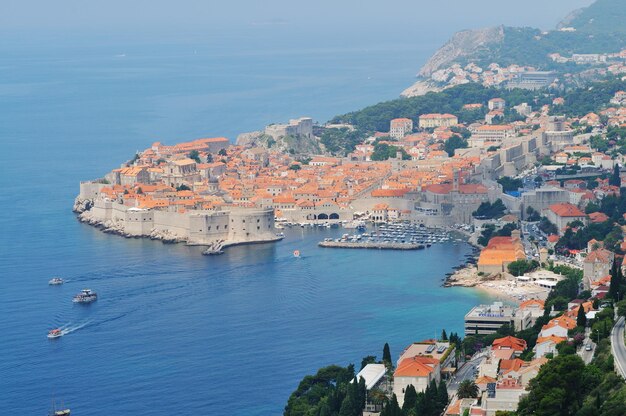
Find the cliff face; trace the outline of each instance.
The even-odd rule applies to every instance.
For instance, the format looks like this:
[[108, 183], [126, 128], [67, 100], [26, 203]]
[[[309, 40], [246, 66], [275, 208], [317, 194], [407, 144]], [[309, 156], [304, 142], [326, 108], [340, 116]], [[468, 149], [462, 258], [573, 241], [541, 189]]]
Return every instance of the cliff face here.
[[491, 45], [501, 43], [504, 39], [504, 26], [485, 28], [486, 29], [469, 30], [458, 32], [431, 57], [427, 63], [423, 66], [418, 75], [422, 77], [430, 77], [435, 71], [449, 66], [454, 62], [466, 56], [470, 56]]

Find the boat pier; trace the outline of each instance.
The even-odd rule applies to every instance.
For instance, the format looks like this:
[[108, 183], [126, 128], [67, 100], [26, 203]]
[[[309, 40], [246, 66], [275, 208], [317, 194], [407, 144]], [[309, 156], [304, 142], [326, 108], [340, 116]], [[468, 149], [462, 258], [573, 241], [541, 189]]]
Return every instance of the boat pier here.
[[382, 242], [371, 242], [365, 241], [361, 242], [343, 241], [323, 241], [317, 244], [321, 247], [332, 248], [368, 249], [405, 250], [417, 250], [424, 249], [425, 245], [414, 243], [388, 242], [380, 241]]

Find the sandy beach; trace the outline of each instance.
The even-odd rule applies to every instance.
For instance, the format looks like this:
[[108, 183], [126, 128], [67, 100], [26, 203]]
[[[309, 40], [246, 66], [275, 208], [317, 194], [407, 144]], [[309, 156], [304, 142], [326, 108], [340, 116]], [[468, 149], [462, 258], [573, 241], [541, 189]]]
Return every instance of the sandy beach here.
[[453, 287], [457, 286], [474, 288], [488, 293], [493, 296], [498, 297], [511, 302], [518, 303], [528, 299], [545, 299], [549, 293], [549, 289], [543, 288], [531, 283], [524, 283], [516, 282], [513, 276], [504, 273], [493, 276], [479, 276], [476, 265], [471, 264], [458, 270], [446, 280], [445, 286], [449, 287]]

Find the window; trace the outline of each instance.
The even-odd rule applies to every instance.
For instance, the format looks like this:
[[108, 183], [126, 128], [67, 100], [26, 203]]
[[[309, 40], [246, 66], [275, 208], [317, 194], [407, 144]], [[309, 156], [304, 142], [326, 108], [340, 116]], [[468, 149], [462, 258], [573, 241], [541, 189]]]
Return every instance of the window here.
[[260, 230], [260, 226], [257, 226], [257, 230]]

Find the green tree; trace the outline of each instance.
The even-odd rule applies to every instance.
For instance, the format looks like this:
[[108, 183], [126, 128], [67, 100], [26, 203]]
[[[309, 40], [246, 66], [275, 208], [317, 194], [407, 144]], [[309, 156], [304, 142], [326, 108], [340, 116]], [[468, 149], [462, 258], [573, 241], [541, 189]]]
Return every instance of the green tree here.
[[473, 398], [477, 397], [479, 393], [479, 389], [473, 380], [463, 380], [459, 385], [457, 392], [458, 398]]
[[448, 337], [445, 329], [442, 330], [441, 339], [443, 341], [447, 341], [448, 339]]
[[580, 305], [578, 310], [577, 317], [577, 326], [581, 327], [585, 327], [587, 322], [586, 313], [585, 315], [585, 310], [582, 305]]
[[192, 189], [188, 186], [184, 184], [179, 185], [181, 186], [176, 187], [176, 190], [179, 191], [185, 191], [190, 190]]
[[626, 317], [626, 300], [621, 300], [623, 301], [620, 301], [616, 304], [617, 310], [618, 315]]
[[503, 203], [501, 199], [497, 199], [493, 204], [487, 201], [480, 204], [479, 208], [472, 214], [475, 218], [484, 219], [494, 219], [502, 217], [506, 211], [506, 207]]
[[520, 401], [518, 408], [519, 416], [534, 415], [538, 416], [559, 415], [573, 415], [582, 405], [582, 400], [586, 391], [581, 379], [585, 369], [585, 364], [579, 356], [575, 354], [559, 355], [542, 366], [538, 374], [529, 384], [529, 394]]
[[192, 150], [188, 155], [189, 158], [192, 159], [198, 163], [201, 163], [201, 161], [199, 153], [197, 150]]
[[619, 165], [616, 164], [614, 167], [613, 173], [609, 179], [609, 185], [620, 187], [621, 185], [620, 169]]
[[389, 367], [393, 366], [392, 365], [392, 361], [389, 344], [387, 343], [385, 343], [383, 350], [382, 361]]
[[523, 186], [523, 181], [520, 179], [516, 179], [506, 176], [504, 176], [500, 178], [496, 181], [503, 187], [503, 191], [506, 192], [516, 191]]
[[380, 416], [404, 416], [402, 411], [398, 403], [398, 402], [397, 398], [395, 394], [393, 394], [391, 399], [387, 405], [385, 406], [380, 414]]
[[527, 218], [525, 219], [530, 222], [536, 222], [541, 220], [541, 216], [540, 215], [535, 209], [530, 206], [526, 209]]
[[456, 149], [464, 148], [468, 148], [468, 142], [462, 137], [456, 134], [450, 137], [444, 144], [444, 150], [448, 155], [450, 157], [454, 156]]
[[611, 281], [609, 289], [607, 296], [611, 299], [618, 301], [620, 300], [620, 288], [623, 282], [623, 278], [621, 268], [617, 261], [614, 261], [613, 266], [611, 272]]
[[376, 363], [376, 356], [369, 355], [369, 356], [364, 357], [362, 360], [360, 369], [362, 370], [367, 364], [372, 364]]
[[390, 145], [386, 143], [377, 143], [374, 147], [374, 151], [371, 156], [371, 160], [376, 161], [384, 161], [396, 157], [399, 152], [402, 160], [409, 160], [412, 158], [410, 156], [403, 148]]
[[521, 276], [528, 272], [534, 270], [539, 267], [538, 261], [533, 260], [529, 261], [529, 260], [522, 259], [513, 262], [508, 265], [508, 271], [514, 276]]
[[449, 401], [449, 399], [447, 387], [445, 381], [442, 380], [439, 384], [438, 387], [437, 394], [437, 398], [439, 406], [439, 408], [443, 410], [447, 405]]
[[299, 164], [293, 163], [295, 164], [290, 165], [289, 168], [291, 170], [297, 171], [301, 170], [301, 165]]
[[223, 156], [227, 156], [227, 152], [225, 148], [223, 148], [219, 150], [218, 155]]
[[406, 414], [416, 406], [417, 400], [417, 393], [413, 385], [412, 384], [407, 387], [406, 387], [405, 391], [404, 402], [402, 408], [403, 412]]
[[558, 232], [557, 226], [553, 224], [546, 216], [542, 217], [538, 226], [540, 230], [546, 234], [550, 235], [551, 234], [557, 234]]

